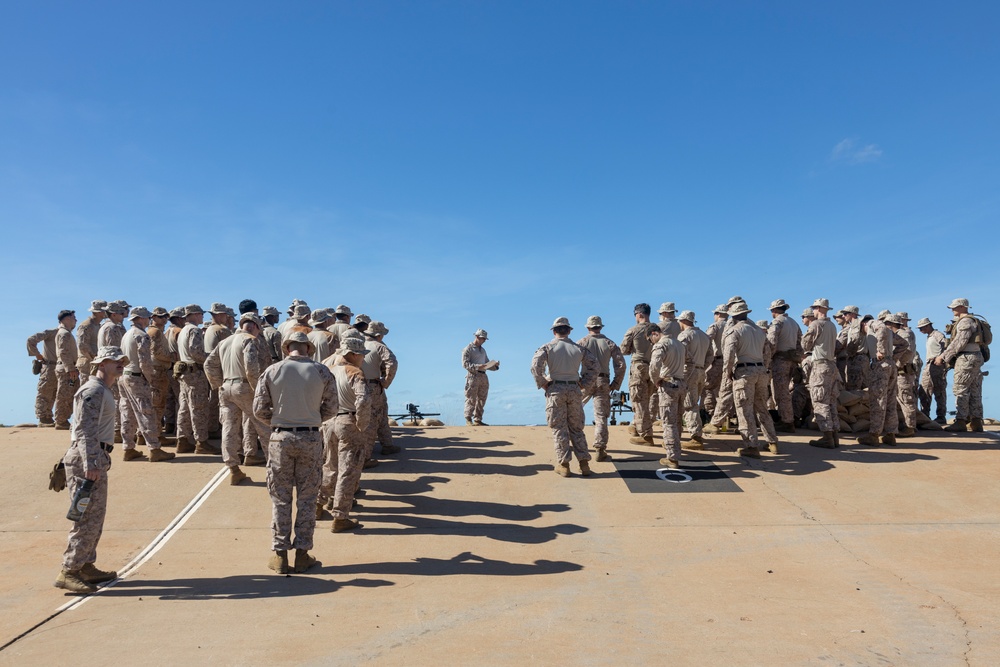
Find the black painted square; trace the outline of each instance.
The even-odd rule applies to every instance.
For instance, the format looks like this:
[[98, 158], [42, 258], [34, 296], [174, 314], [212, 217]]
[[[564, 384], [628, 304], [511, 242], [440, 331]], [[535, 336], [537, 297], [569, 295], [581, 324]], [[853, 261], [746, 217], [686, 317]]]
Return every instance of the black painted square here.
[[738, 485], [731, 479], [713, 461], [703, 460], [682, 460], [680, 470], [667, 469], [656, 460], [634, 462], [613, 462], [616, 468], [631, 493], [734, 492], [742, 492]]

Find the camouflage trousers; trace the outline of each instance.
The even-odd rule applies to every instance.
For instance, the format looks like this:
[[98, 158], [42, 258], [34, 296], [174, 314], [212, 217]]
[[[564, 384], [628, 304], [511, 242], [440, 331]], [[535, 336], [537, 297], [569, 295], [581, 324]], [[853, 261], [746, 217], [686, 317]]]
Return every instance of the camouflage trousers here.
[[324, 460], [322, 482], [317, 501], [320, 504], [327, 504], [335, 518], [348, 518], [360, 480], [365, 459], [366, 443], [365, 435], [358, 429], [355, 415], [345, 414], [324, 422], [323, 429], [324, 443]]
[[168, 400], [171, 388], [172, 371], [170, 367], [163, 368], [154, 366], [150, 380], [150, 386], [152, 394], [152, 400], [154, 415], [154, 420], [158, 428], [162, 428]]
[[776, 357], [772, 360], [771, 371], [771, 390], [781, 421], [786, 424], [791, 424], [794, 420], [794, 414], [791, 390], [791, 376], [794, 369], [797, 364], [789, 359]]
[[[656, 419], [660, 419], [659, 393], [654, 382], [651, 391], [648, 403], [648, 412], [651, 422]], [[661, 422], [661, 429], [662, 427], [662, 420]]]
[[715, 407], [711, 419], [711, 423], [717, 427], [721, 427], [726, 424], [726, 420], [735, 414], [735, 405], [733, 387], [733, 378], [723, 377], [720, 386]]
[[945, 419], [947, 414], [947, 368], [943, 366], [938, 366], [928, 362], [923, 369], [918, 395], [921, 411], [930, 416], [931, 412], [932, 400], [936, 403], [936, 418]]
[[968, 420], [975, 418], [983, 419], [982, 390], [982, 377], [981, 368], [984, 362], [982, 355], [978, 352], [972, 353], [962, 353], [957, 356], [954, 369], [953, 384], [953, 390], [956, 402], [956, 418]]
[[206, 442], [209, 437], [209, 392], [210, 388], [208, 380], [201, 368], [184, 373], [180, 379], [180, 387], [181, 391], [178, 410], [177, 433], [178, 438], [182, 437], [193, 438], [197, 442]]
[[702, 401], [703, 407], [709, 414], [713, 414], [717, 404], [719, 391], [721, 386], [723, 367], [723, 358], [720, 356], [714, 358], [706, 373], [705, 387], [703, 392]]
[[898, 433], [897, 394], [897, 374], [895, 364], [889, 360], [874, 363], [869, 374], [868, 398], [870, 415], [870, 423], [869, 432], [874, 436]]
[[270, 434], [266, 425], [254, 416], [252, 408], [254, 393], [248, 382], [226, 380], [219, 389], [220, 405], [220, 418], [222, 433], [222, 453], [223, 463], [230, 468], [240, 464], [240, 452], [249, 455], [256, 453], [258, 439], [265, 443], [269, 442]]
[[681, 437], [681, 423], [685, 398], [687, 394], [687, 385], [683, 379], [677, 378], [673, 382], [664, 380], [659, 385], [657, 391], [659, 395], [658, 402], [660, 412], [659, 417], [661, 421], [663, 432], [663, 441], [666, 457], [675, 460], [679, 459], [679, 448]]
[[750, 447], [759, 447], [757, 428], [758, 420], [767, 443], [777, 443], [778, 441], [771, 416], [767, 409], [767, 401], [770, 376], [762, 366], [748, 366], [734, 370], [733, 387], [734, 404], [741, 435]]
[[53, 424], [53, 409], [58, 389], [58, 379], [54, 364], [50, 364], [46, 362], [42, 366], [38, 381], [35, 403], [35, 413], [39, 423], [48, 424]]
[[160, 449], [158, 437], [159, 431], [158, 425], [155, 421], [155, 414], [152, 402], [152, 389], [143, 375], [134, 376], [127, 372], [119, 379], [120, 392], [119, 411], [122, 416], [122, 431], [123, 449], [128, 450], [136, 448], [136, 432], [141, 433], [150, 449]]
[[903, 421], [906, 427], [916, 429], [917, 400], [915, 385], [915, 375], [911, 373], [898, 373], [897, 380], [897, 401], [903, 417]]
[[[79, 570], [83, 565], [96, 562], [97, 556], [97, 546], [103, 531], [107, 505], [107, 491], [108, 479], [106, 470], [110, 465], [110, 457], [102, 450], [99, 456], [104, 469], [92, 488], [89, 505], [80, 520], [73, 523], [69, 533], [68, 542], [63, 558], [63, 569], [70, 571]], [[67, 486], [70, 500], [74, 497], [78, 489], [85, 481], [84, 462], [75, 446], [71, 448], [64, 458]]]
[[55, 419], [56, 423], [63, 423], [68, 421], [72, 415], [73, 409], [73, 399], [76, 391], [80, 385], [78, 378], [72, 378], [69, 371], [57, 371], [57, 390], [55, 398]]
[[591, 397], [595, 424], [594, 439], [595, 449], [606, 449], [609, 439], [608, 423], [610, 412], [610, 391], [609, 378], [605, 375], [601, 375], [590, 389], [582, 391], [581, 397], [584, 402]]
[[812, 370], [809, 379], [809, 389], [815, 417], [819, 430], [823, 432], [839, 432], [840, 426], [838, 411], [838, 398], [840, 394], [841, 376], [834, 361], [813, 360]]
[[367, 457], [371, 458], [376, 440], [383, 446], [392, 445], [392, 432], [388, 422], [388, 408], [385, 390], [380, 383], [369, 381], [368, 385], [372, 400], [371, 406], [372, 410], [370, 419], [366, 429], [367, 447]]
[[644, 437], [652, 435], [652, 418], [648, 410], [650, 398], [655, 388], [649, 376], [649, 365], [645, 361], [633, 361], [630, 367], [629, 384], [629, 389], [634, 415], [634, 426], [639, 436]]
[[553, 383], [546, 391], [546, 406], [547, 422], [553, 433], [556, 458], [559, 463], [569, 463], [575, 453], [577, 460], [587, 461], [592, 458], [588, 451], [584, 430], [585, 419], [582, 403], [582, 391], [577, 383]]
[[466, 377], [465, 392], [465, 401], [464, 416], [467, 421], [482, 421], [483, 413], [489, 390], [489, 381], [485, 372], [469, 372]]
[[852, 391], [858, 391], [868, 386], [868, 377], [871, 365], [869, 356], [866, 354], [859, 354], [854, 356], [848, 357], [846, 371], [845, 389]]
[[[270, 435], [266, 482], [272, 504], [272, 549], [276, 551], [294, 549], [312, 549], [316, 519], [316, 501], [322, 477], [323, 455], [322, 433], [318, 432], [276, 431]], [[294, 538], [292, 538], [293, 523], [292, 514], [293, 490], [296, 497], [296, 510], [294, 520]]]
[[220, 407], [219, 394], [218, 390], [212, 389], [209, 384], [208, 422], [208, 427], [209, 433], [219, 433], [221, 430]]
[[[165, 424], [171, 424], [176, 425], [178, 418], [180, 395], [180, 384], [178, 380], [174, 378], [171, 373], [170, 380], [170, 386], [169, 393], [167, 398], [164, 419]], [[266, 440], [264, 445], [266, 448]]]
[[700, 412], [700, 399], [705, 389], [706, 375], [705, 369], [695, 367], [688, 370], [685, 380], [686, 388], [683, 406], [684, 410], [684, 425], [690, 435], [701, 436], [703, 431], [703, 425]]

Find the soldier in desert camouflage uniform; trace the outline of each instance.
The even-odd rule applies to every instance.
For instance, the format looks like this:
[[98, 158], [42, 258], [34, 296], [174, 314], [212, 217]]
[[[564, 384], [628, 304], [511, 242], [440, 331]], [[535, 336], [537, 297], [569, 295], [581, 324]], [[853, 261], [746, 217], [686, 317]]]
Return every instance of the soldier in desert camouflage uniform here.
[[186, 324], [178, 335], [177, 341], [179, 360], [174, 373], [179, 376], [181, 391], [180, 397], [177, 436], [177, 453], [221, 454], [208, 443], [210, 423], [209, 402], [210, 386], [203, 370], [203, 365], [207, 357], [204, 345], [204, 331], [198, 326], [203, 322], [204, 310], [195, 303], [185, 307]]
[[590, 476], [589, 463], [591, 456], [588, 450], [584, 430], [584, 416], [582, 400], [582, 389], [589, 389], [596, 380], [599, 370], [596, 357], [587, 350], [568, 338], [572, 329], [567, 318], [561, 317], [556, 319], [552, 327], [554, 338], [537, 350], [532, 359], [531, 372], [535, 380], [537, 388], [545, 390], [547, 420], [553, 434], [557, 462], [554, 470], [561, 476], [567, 477], [571, 474], [569, 464], [575, 454], [579, 463], [581, 475]]
[[620, 347], [623, 355], [632, 355], [629, 371], [629, 391], [634, 413], [635, 436], [630, 438], [630, 443], [655, 446], [652, 433], [654, 416], [648, 410], [652, 394], [655, 388], [650, 379], [649, 372], [649, 365], [652, 345], [649, 340], [648, 333], [654, 326], [649, 320], [650, 305], [643, 303], [635, 305], [634, 312], [636, 324], [626, 332]]
[[916, 425], [917, 402], [916, 393], [916, 343], [914, 334], [906, 325], [908, 318], [905, 313], [900, 312], [886, 318], [885, 322], [906, 344], [906, 349], [897, 360], [897, 401], [903, 417], [904, 427], [899, 430], [898, 437], [910, 437], [916, 434]]
[[847, 358], [845, 370], [845, 388], [851, 391], [859, 391], [867, 386], [867, 380], [871, 365], [868, 347], [866, 343], [866, 335], [862, 333], [860, 325], [860, 311], [858, 307], [853, 305], [848, 305], [840, 311], [845, 326], [838, 334], [838, 340]]
[[128, 461], [142, 458], [142, 454], [136, 448], [136, 434], [140, 432], [150, 452], [148, 459], [152, 462], [172, 460], [176, 455], [163, 451], [158, 439], [159, 429], [153, 404], [152, 389], [148, 380], [153, 374], [153, 363], [150, 338], [145, 330], [151, 317], [151, 313], [146, 308], [139, 306], [132, 309], [129, 317], [132, 326], [122, 339], [122, 348], [129, 360], [119, 381], [120, 387], [119, 411], [121, 415], [123, 446], [123, 460]]
[[383, 342], [384, 336], [388, 334], [388, 330], [382, 322], [376, 320], [369, 322], [364, 332], [364, 345], [367, 352], [362, 364], [362, 369], [372, 397], [372, 415], [366, 434], [368, 446], [366, 455], [370, 460], [373, 456], [374, 443], [376, 439], [380, 442], [382, 455], [397, 454], [401, 450], [393, 443], [392, 432], [388, 422], [388, 408], [386, 391], [393, 381], [398, 369], [398, 362], [396, 356]]
[[841, 376], [837, 368], [837, 331], [835, 323], [826, 316], [830, 309], [828, 300], [820, 298], [813, 303], [814, 320], [802, 338], [802, 346], [805, 351], [811, 353], [812, 368], [808, 382], [815, 418], [823, 437], [809, 442], [813, 446], [827, 448], [839, 447], [839, 432], [838, 399], [842, 383]]
[[659, 398], [658, 402], [663, 433], [664, 457], [660, 459], [660, 464], [668, 468], [679, 469], [680, 429], [684, 399], [687, 387], [684, 380], [685, 350], [684, 344], [676, 339], [662, 334], [658, 325], [649, 328], [648, 337], [651, 344], [649, 372], [651, 381], [656, 387]]
[[79, 375], [77, 367], [78, 357], [78, 347], [72, 331], [76, 325], [75, 311], [61, 311], [59, 315], [59, 327], [57, 331], [55, 340], [56, 354], [56, 365], [55, 370], [58, 384], [55, 400], [55, 429], [60, 430], [69, 430], [70, 426], [69, 422], [73, 408], [73, 398], [79, 384]]
[[947, 369], [933, 363], [935, 358], [942, 355], [946, 349], [948, 344], [947, 340], [943, 333], [935, 329], [930, 319], [925, 317], [918, 322], [919, 331], [927, 336], [926, 347], [926, 363], [923, 370], [918, 395], [922, 412], [929, 416], [931, 412], [932, 396], [936, 406], [936, 423], [947, 424]]
[[336, 355], [328, 358], [326, 364], [334, 375], [339, 407], [335, 417], [326, 420], [323, 425], [324, 451], [323, 479], [317, 500], [317, 519], [325, 503], [329, 505], [334, 519], [331, 532], [340, 533], [360, 527], [360, 523], [349, 516], [367, 454], [367, 432], [372, 416], [372, 396], [370, 392], [371, 383], [367, 382], [361, 366], [369, 351], [361, 339], [346, 335]]
[[679, 320], [682, 331], [678, 338], [685, 348], [685, 358], [684, 377], [686, 388], [683, 405], [685, 428], [689, 431], [691, 441], [686, 447], [690, 449], [702, 449], [704, 441], [702, 435], [703, 425], [699, 408], [699, 402], [705, 388], [706, 370], [714, 359], [713, 340], [695, 325], [695, 315], [693, 311], [682, 311]]
[[152, 396], [153, 414], [153, 420], [160, 434], [164, 433], [164, 419], [169, 396], [173, 361], [166, 336], [164, 331], [169, 317], [168, 311], [162, 307], [155, 307], [151, 313], [151, 322], [146, 330], [150, 344], [150, 354], [152, 361], [152, 369], [149, 381]]
[[169, 320], [170, 326], [165, 330], [164, 334], [171, 359], [170, 380], [170, 391], [167, 401], [164, 419], [166, 423], [164, 432], [175, 434], [179, 432], [179, 424], [186, 419], [188, 433], [191, 429], [189, 412], [186, 416], [180, 411], [180, 403], [181, 391], [179, 377], [173, 373], [174, 365], [180, 360], [178, 342], [179, 335], [186, 324], [185, 307], [177, 307], [169, 311]]
[[771, 362], [771, 388], [780, 418], [774, 429], [779, 432], [794, 433], [794, 415], [791, 390], [791, 380], [793, 369], [797, 367], [803, 356], [801, 340], [802, 334], [801, 329], [795, 321], [786, 315], [789, 305], [782, 299], [777, 299], [770, 304], [770, 309], [773, 319], [767, 331], [767, 338], [775, 353]]
[[483, 329], [478, 329], [474, 335], [474, 340], [462, 350], [462, 365], [467, 371], [465, 387], [465, 401], [464, 414], [467, 426], [486, 426], [482, 420], [489, 389], [489, 381], [486, 375], [486, 371], [495, 371], [499, 369], [500, 361], [491, 361], [482, 345], [488, 338], [487, 332]]
[[961, 432], [967, 429], [974, 432], [983, 432], [982, 377], [981, 367], [985, 361], [978, 341], [983, 338], [982, 328], [978, 321], [969, 311], [969, 301], [963, 298], [953, 299], [949, 306], [956, 320], [953, 326], [951, 340], [945, 351], [933, 361], [938, 366], [954, 362], [953, 390], [956, 402], [956, 420], [944, 430]]
[[94, 564], [97, 557], [97, 546], [102, 533], [107, 504], [107, 471], [111, 466], [110, 453], [113, 449], [114, 425], [114, 398], [109, 389], [119, 378], [128, 360], [118, 347], [101, 347], [92, 360], [94, 374], [77, 392], [74, 398], [74, 412], [76, 417], [71, 434], [71, 446], [63, 458], [70, 497], [74, 497], [79, 487], [87, 480], [93, 482], [89, 505], [79, 520], [73, 523], [63, 558], [62, 569], [53, 585], [73, 593], [84, 594], [94, 592], [97, 584], [117, 579], [117, 572], [99, 570]]
[[[35, 403], [35, 412], [40, 426], [54, 426], [53, 408], [58, 390], [58, 377], [56, 371], [57, 362], [56, 345], [57, 328], [36, 333], [28, 337], [27, 342], [28, 355], [35, 358], [41, 365]], [[43, 343], [43, 353], [38, 353], [38, 343]], [[59, 320], [66, 316], [62, 313], [72, 313], [72, 311], [61, 311]]]
[[313, 328], [307, 335], [315, 350], [313, 357], [314, 361], [321, 362], [332, 354], [339, 346], [339, 338], [327, 328], [334, 324], [334, 320], [325, 309], [313, 310], [309, 323]]
[[900, 338], [885, 324], [884, 319], [873, 319], [867, 314], [862, 320], [862, 327], [866, 334], [873, 336], [875, 343], [875, 356], [868, 379], [869, 433], [857, 438], [859, 444], [875, 446], [881, 443], [895, 446], [898, 429], [897, 394], [896, 384], [898, 375], [895, 358], [901, 354], [905, 348], [905, 342]]
[[[609, 437], [608, 424], [611, 406], [610, 393], [619, 390], [624, 379], [626, 365], [624, 357], [619, 347], [613, 341], [602, 334], [603, 322], [599, 316], [590, 316], [587, 321], [588, 335], [580, 339], [577, 344], [591, 352], [597, 360], [599, 372], [598, 377], [593, 386], [583, 392], [582, 399], [584, 403], [592, 397], [595, 428], [594, 443], [598, 462], [610, 460], [607, 450]], [[609, 364], [613, 371], [613, 379], [609, 371]]]
[[723, 339], [723, 375], [732, 379], [733, 395], [741, 436], [746, 446], [736, 452], [741, 456], [760, 458], [760, 451], [757, 427], [758, 420], [771, 453], [778, 453], [778, 440], [771, 417], [767, 410], [766, 403], [769, 380], [767, 368], [772, 356], [772, 349], [765, 332], [748, 321], [747, 316], [751, 311], [745, 302], [737, 301], [729, 308], [730, 328]]
[[279, 315], [277, 308], [273, 306], [265, 306], [263, 311], [264, 319], [264, 324], [262, 337], [267, 343], [270, 352], [271, 362], [274, 363], [282, 359], [281, 345], [282, 341], [280, 332], [275, 328]]
[[[733, 377], [723, 372], [716, 404], [710, 423], [705, 428], [705, 432], [712, 433], [725, 432], [728, 428], [728, 422], [731, 417], [736, 416], [733, 389]], [[730, 298], [726, 305], [727, 311], [731, 311], [733, 306], [740, 303], [746, 303], [741, 296], [736, 295]], [[725, 344], [725, 337], [734, 325], [731, 318], [723, 327], [723, 347]]]
[[[681, 328], [675, 316], [676, 308], [674, 302], [663, 302], [658, 311], [659, 319], [657, 324], [662, 334], [675, 339], [680, 335]], [[652, 420], [658, 419], [661, 412], [659, 405], [659, 391], [653, 389], [650, 394], [649, 405], [649, 414]]]
[[91, 370], [90, 365], [91, 361], [96, 355], [98, 350], [97, 339], [98, 332], [106, 315], [107, 302], [102, 300], [94, 300], [89, 310], [91, 315], [78, 325], [76, 333], [77, 337], [78, 356], [77, 365], [79, 376], [84, 382], [89, 377]]
[[[281, 575], [289, 572], [288, 549], [295, 547], [296, 553], [292, 569], [296, 572], [304, 572], [318, 562], [307, 552], [312, 548], [316, 519], [315, 505], [322, 478], [323, 454], [323, 437], [319, 431], [323, 422], [337, 416], [338, 402], [336, 381], [329, 369], [311, 359], [314, 349], [303, 332], [291, 332], [285, 337], [283, 345], [284, 360], [270, 366], [261, 376], [254, 396], [253, 409], [257, 418], [271, 427], [267, 467], [267, 484], [272, 503], [272, 547], [275, 552], [267, 566]], [[292, 535], [292, 506], [293, 490], [297, 496], [293, 540]]]
[[722, 341], [726, 323], [728, 319], [728, 311], [725, 304], [719, 304], [713, 312], [713, 322], [706, 328], [706, 333], [712, 341], [713, 360], [706, 372], [706, 380], [702, 403], [704, 410], [710, 415], [714, 414], [722, 379]]
[[[125, 300], [115, 300], [108, 303], [107, 316], [98, 331], [97, 341], [98, 347], [112, 346], [120, 348], [122, 339], [126, 332], [123, 322], [129, 311], [130, 305]], [[120, 404], [120, 387], [118, 382], [110, 387], [116, 401], [115, 416], [115, 432], [114, 443], [122, 443]]]

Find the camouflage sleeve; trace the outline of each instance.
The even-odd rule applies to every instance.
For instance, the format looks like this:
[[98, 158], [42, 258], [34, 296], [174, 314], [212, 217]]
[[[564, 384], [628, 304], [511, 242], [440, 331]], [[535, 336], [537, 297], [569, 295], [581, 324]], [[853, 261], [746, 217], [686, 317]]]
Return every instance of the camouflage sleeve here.
[[398, 360], [392, 351], [386, 346], [382, 344], [379, 349], [382, 362], [382, 369], [383, 379], [382, 384], [384, 388], [388, 388], [391, 384], [396, 374], [398, 367]]
[[323, 378], [324, 386], [320, 408], [321, 417], [324, 422], [335, 417], [340, 408], [337, 391], [336, 380], [332, 372], [324, 364], [319, 364], [321, 377]]
[[945, 361], [949, 363], [970, 343], [973, 341], [978, 329], [972, 317], [962, 317], [956, 325], [954, 334], [950, 343], [943, 354]]
[[225, 379], [222, 367], [221, 356], [221, 347], [217, 347], [208, 355], [204, 363], [204, 372], [212, 388], [217, 390], [221, 387]]
[[763, 362], [765, 368], [770, 369], [775, 349], [775, 345], [769, 339], [765, 338], [763, 349]]
[[[898, 340], [894, 342], [899, 348], [897, 352], [894, 345], [894, 359], [896, 359], [899, 365], [903, 365], [910, 364], [914, 359], [914, 355], [915, 351], [908, 340], [903, 336], [897, 333], [895, 335]], [[898, 345], [900, 340], [903, 345]]]
[[77, 423], [73, 430], [73, 446], [77, 448], [83, 461], [85, 473], [95, 470], [100, 470], [101, 452], [98, 434], [102, 407], [104, 403], [103, 386], [88, 385], [87, 387], [78, 391], [74, 398], [74, 419]]
[[72, 333], [62, 328], [57, 335], [56, 340], [57, 365], [66, 371], [75, 370], [78, 356], [78, 352], [76, 343]]
[[253, 407], [254, 415], [269, 427], [273, 413], [273, 401], [270, 392], [270, 378], [272, 371], [275, 367], [271, 366], [261, 377], [254, 394]]
[[600, 371], [598, 358], [591, 351], [581, 346], [580, 348], [583, 352], [582, 365], [582, 371], [580, 383], [581, 387], [585, 389], [593, 387], [599, 376]]
[[37, 347], [39, 342], [43, 342], [46, 332], [39, 332], [32, 335], [27, 338], [27, 346], [28, 356], [35, 357], [40, 354]]
[[548, 345], [542, 345], [533, 356], [530, 371], [535, 380], [537, 388], [542, 389], [546, 388], [549, 382], [549, 378], [545, 374], [545, 369], [547, 362]]
[[260, 349], [257, 339], [249, 336], [243, 346], [244, 364], [248, 382], [253, 390], [255, 390], [264, 367], [260, 354]]
[[611, 359], [614, 376], [609, 388], [613, 391], [620, 389], [625, 378], [626, 364], [624, 357], [620, 349], [616, 344], [612, 342], [612, 346]]
[[805, 352], [812, 352], [819, 332], [818, 320], [811, 322], [808, 329], [802, 338], [802, 344]]
[[162, 330], [156, 329], [154, 333], [150, 335], [150, 350], [153, 359], [163, 365], [170, 365], [173, 361], [167, 342], [166, 337]]
[[662, 369], [663, 361], [665, 350], [663, 345], [658, 344], [653, 346], [651, 351], [649, 367], [648, 369], [649, 377], [653, 384], [658, 387], [660, 382], [660, 373]]
[[685, 364], [688, 366], [695, 366], [699, 360], [695, 360], [695, 353], [693, 336], [687, 336], [682, 339], [679, 336], [678, 338], [683, 345], [684, 349]]
[[356, 422], [359, 430], [366, 431], [372, 417], [372, 396], [368, 389], [368, 385], [364, 380], [362, 374], [357, 374], [352, 377], [351, 383], [356, 397], [354, 408], [356, 412]]
[[723, 360], [723, 377], [731, 377], [734, 371], [737, 358], [736, 351], [736, 345], [737, 337], [732, 331], [728, 331], [723, 339], [723, 348], [722, 352]]
[[205, 350], [204, 341], [204, 331], [200, 328], [196, 328], [186, 339], [187, 351], [191, 358], [198, 363], [204, 363], [207, 358], [207, 354]]
[[766, 335], [766, 340], [771, 344], [773, 348], [776, 348], [781, 328], [785, 321], [773, 320], [769, 326]]
[[465, 369], [470, 372], [475, 372], [480, 370], [479, 365], [472, 362], [471, 358], [472, 346], [471, 344], [463, 348], [462, 359], [462, 364]]
[[625, 355], [630, 355], [634, 353], [634, 345], [633, 341], [634, 331], [630, 328], [626, 333], [620, 347], [621, 352]]
[[141, 335], [137, 337], [138, 363], [140, 370], [148, 382], [152, 379], [154, 370], [150, 347], [150, 341], [149, 336]]

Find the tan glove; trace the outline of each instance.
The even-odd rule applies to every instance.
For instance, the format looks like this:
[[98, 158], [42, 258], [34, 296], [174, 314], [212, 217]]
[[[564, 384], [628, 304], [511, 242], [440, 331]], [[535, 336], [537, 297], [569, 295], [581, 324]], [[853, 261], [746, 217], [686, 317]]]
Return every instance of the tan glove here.
[[49, 475], [49, 484], [48, 488], [53, 491], [59, 492], [66, 488], [66, 480], [65, 465], [63, 461], [59, 461], [53, 468]]

